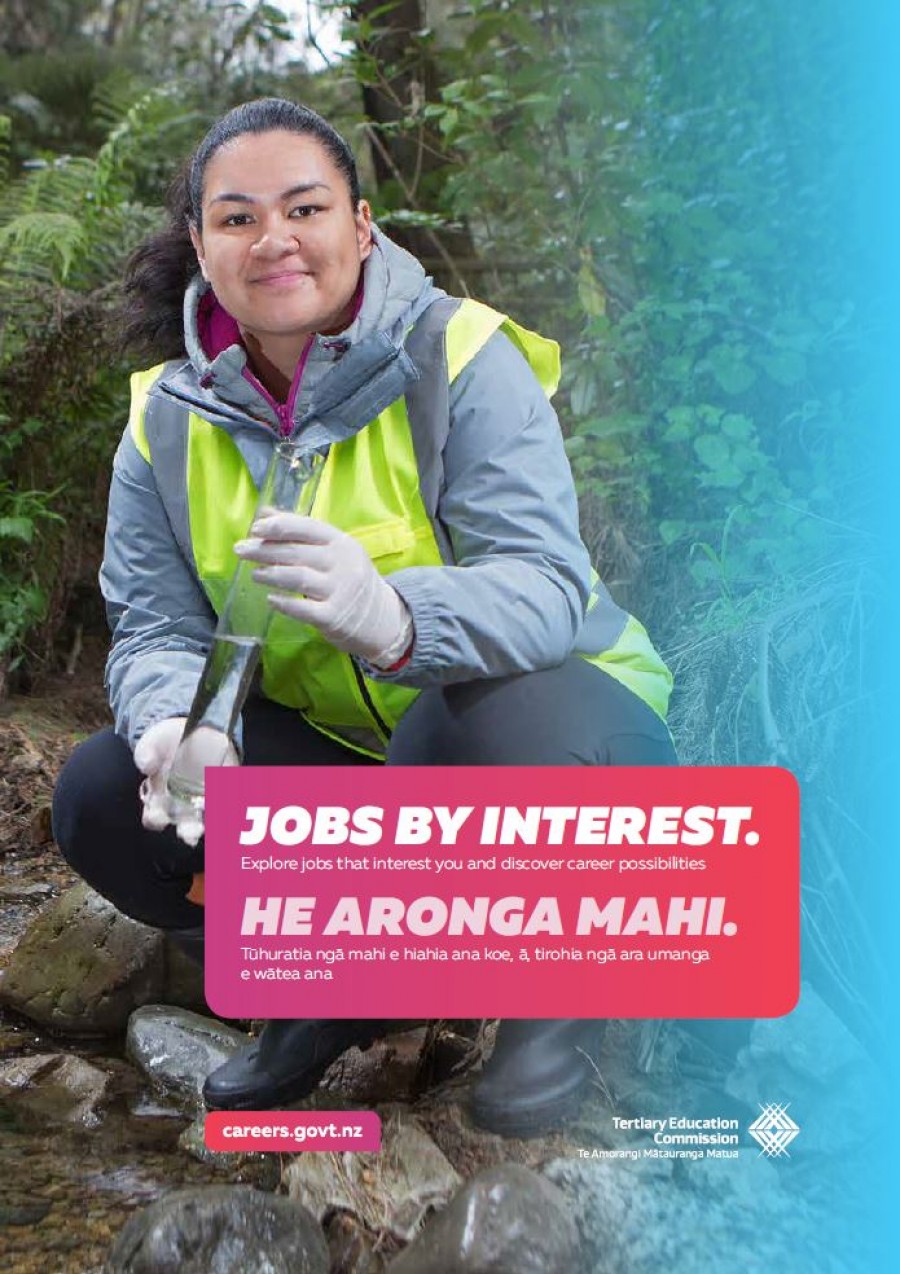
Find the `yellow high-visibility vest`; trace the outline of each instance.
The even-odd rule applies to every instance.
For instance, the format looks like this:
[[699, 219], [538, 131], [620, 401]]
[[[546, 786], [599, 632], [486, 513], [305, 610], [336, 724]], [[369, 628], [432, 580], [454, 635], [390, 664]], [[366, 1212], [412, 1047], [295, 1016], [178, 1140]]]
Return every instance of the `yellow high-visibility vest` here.
[[[311, 514], [354, 536], [365, 548], [383, 576], [405, 568], [443, 565], [431, 518], [423, 503], [406, 399], [400, 397], [354, 435], [331, 446], [320, 475]], [[377, 756], [383, 755], [392, 729], [419, 693], [415, 688], [368, 678], [350, 656], [333, 648], [314, 628], [275, 613], [262, 652], [262, 690], [275, 701], [298, 709], [312, 725], [353, 748]], [[188, 422], [185, 480], [191, 546], [200, 581], [216, 613], [220, 613], [237, 561], [232, 545], [247, 533], [259, 494], [237, 445], [226, 431], [183, 407]], [[559, 347], [479, 302], [464, 300], [450, 317], [445, 330], [447, 375], [450, 384], [495, 332], [501, 330], [526, 358], [548, 397], [556, 391], [560, 373]], [[640, 623], [629, 615], [615, 642], [606, 649], [582, 655], [633, 691], [664, 719], [672, 678]], [[140, 451], [151, 464], [152, 454], [144, 426], [147, 394], [162, 369], [158, 367], [132, 377], [131, 433]], [[599, 600], [593, 594], [588, 609]]]

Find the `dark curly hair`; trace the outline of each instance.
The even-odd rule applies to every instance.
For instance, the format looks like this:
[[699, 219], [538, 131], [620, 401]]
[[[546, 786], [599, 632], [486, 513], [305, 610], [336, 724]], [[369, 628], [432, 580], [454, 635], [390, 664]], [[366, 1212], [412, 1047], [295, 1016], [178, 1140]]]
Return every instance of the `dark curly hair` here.
[[167, 221], [163, 229], [147, 238], [131, 255], [126, 265], [123, 284], [124, 300], [117, 316], [122, 347], [155, 362], [184, 356], [183, 303], [185, 290], [198, 268], [188, 227], [202, 227], [202, 200], [204, 176], [209, 161], [224, 144], [245, 134], [285, 131], [313, 137], [320, 143], [346, 180], [353, 207], [359, 206], [360, 190], [355, 158], [345, 140], [324, 118], [309, 108], [281, 98], [263, 98], [244, 103], [231, 110], [215, 123], [171, 183], [166, 198]]

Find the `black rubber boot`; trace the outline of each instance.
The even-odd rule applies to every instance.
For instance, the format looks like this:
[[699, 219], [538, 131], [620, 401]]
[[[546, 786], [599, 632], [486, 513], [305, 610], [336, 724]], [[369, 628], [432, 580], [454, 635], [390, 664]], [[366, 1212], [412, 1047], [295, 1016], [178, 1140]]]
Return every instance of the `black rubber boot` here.
[[389, 1023], [378, 1020], [273, 1020], [266, 1024], [257, 1040], [242, 1049], [207, 1077], [202, 1091], [207, 1109], [246, 1110], [278, 1109], [280, 1105], [301, 1099], [314, 1090], [330, 1064], [353, 1045], [365, 1050], [389, 1028]]
[[192, 929], [168, 930], [164, 931], [169, 940], [184, 954], [195, 963], [202, 966], [204, 961], [204, 929], [202, 925]]
[[595, 1072], [593, 1062], [606, 1022], [564, 1019], [560, 1020], [508, 1020], [500, 1023], [493, 1054], [472, 1089], [471, 1104], [473, 1120], [479, 1127], [509, 1137], [531, 1137], [555, 1129], [563, 1119], [576, 1112]]

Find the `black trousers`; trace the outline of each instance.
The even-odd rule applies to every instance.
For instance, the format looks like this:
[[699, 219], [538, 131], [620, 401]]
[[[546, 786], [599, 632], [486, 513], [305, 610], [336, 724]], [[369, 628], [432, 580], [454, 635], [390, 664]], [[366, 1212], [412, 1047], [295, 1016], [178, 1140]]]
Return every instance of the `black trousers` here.
[[[643, 702], [614, 679], [575, 656], [556, 669], [431, 689], [422, 692], [398, 724], [387, 754], [388, 765], [669, 765], [677, 762], [667, 728]], [[203, 869], [203, 842], [193, 851], [178, 841], [171, 827], [159, 833], [143, 829], [138, 791], [141, 779], [127, 744], [108, 727], [79, 745], [63, 768], [53, 797], [53, 827], [57, 844], [73, 869], [123, 913], [158, 928], [187, 929], [203, 925], [203, 908], [186, 900], [192, 873]], [[331, 765], [380, 764], [329, 739], [304, 722], [298, 713], [262, 698], [251, 698], [244, 708], [244, 763], [255, 765]]]

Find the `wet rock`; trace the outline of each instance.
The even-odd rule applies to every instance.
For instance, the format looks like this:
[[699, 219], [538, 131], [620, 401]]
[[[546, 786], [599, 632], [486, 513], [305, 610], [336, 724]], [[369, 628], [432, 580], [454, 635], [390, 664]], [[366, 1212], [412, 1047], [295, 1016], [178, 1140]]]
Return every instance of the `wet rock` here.
[[400, 1029], [400, 1023], [394, 1023], [390, 1034], [363, 1051], [352, 1047], [331, 1066], [322, 1081], [320, 1092], [336, 1096], [360, 1109], [378, 1101], [378, 1104], [406, 1099], [413, 1087], [419, 1064], [419, 1057], [425, 1037], [425, 1028]]
[[[765, 1190], [758, 1195], [721, 1200], [701, 1189], [693, 1190], [668, 1181], [639, 1178], [621, 1171], [619, 1162], [561, 1159], [548, 1163], [543, 1172], [564, 1192], [583, 1245], [583, 1264], [574, 1268], [613, 1274], [656, 1274], [661, 1269], [677, 1269], [679, 1274], [703, 1274], [726, 1267], [747, 1274], [763, 1274], [782, 1266], [800, 1250], [809, 1269], [827, 1270], [833, 1267], [810, 1210], [800, 1200]], [[718, 1163], [723, 1183], [732, 1169], [733, 1160]]]
[[364, 1187], [358, 1179], [362, 1174], [353, 1172], [354, 1165], [361, 1156], [352, 1158], [329, 1152], [303, 1155], [292, 1158], [283, 1171], [282, 1182], [290, 1198], [296, 1199], [305, 1206], [321, 1221], [334, 1210], [345, 1210], [361, 1216], [368, 1209], [368, 1198]]
[[253, 1163], [252, 1181], [258, 1189], [276, 1191], [280, 1181], [280, 1157], [274, 1153], [234, 1152], [217, 1151], [209, 1149], [205, 1142], [205, 1111], [196, 1117], [178, 1136], [178, 1148], [199, 1162], [215, 1168], [227, 1170], [233, 1180], [248, 1180], [245, 1175], [234, 1176], [235, 1172], [241, 1173], [246, 1164]]
[[293, 1158], [284, 1170], [283, 1181], [289, 1196], [302, 1202], [320, 1220], [336, 1208], [356, 1214], [373, 1232], [385, 1231], [407, 1242], [417, 1232], [429, 1211], [442, 1206], [458, 1187], [461, 1179], [435, 1144], [414, 1119], [398, 1111], [385, 1120], [380, 1153], [345, 1156], [330, 1154], [301, 1155]]
[[442, 1212], [428, 1224], [421, 1235], [388, 1267], [390, 1274], [515, 1274], [569, 1274], [582, 1268], [579, 1237], [564, 1195], [540, 1175], [520, 1165], [508, 1164], [485, 1170], [465, 1185]]
[[12, 954], [0, 984], [0, 1003], [51, 1030], [82, 1036], [116, 1034], [124, 1030], [129, 1015], [137, 1006], [159, 999], [163, 984], [162, 938], [158, 932], [126, 917], [82, 883], [67, 891], [36, 917]]
[[48, 1046], [44, 1035], [36, 1030], [29, 1024], [23, 1022], [8, 1020], [0, 1013], [0, 1056], [30, 1050], [35, 1051]]
[[374, 1234], [356, 1217], [346, 1212], [334, 1212], [325, 1225], [332, 1274], [385, 1274], [388, 1258], [397, 1245], [385, 1240], [385, 1235]]
[[784, 1018], [754, 1021], [748, 1045], [739, 1052], [735, 1066], [726, 1079], [726, 1092], [748, 1104], [756, 1117], [761, 1107], [774, 1103], [787, 1104], [787, 1114], [800, 1126], [797, 1148], [840, 1154], [866, 1145], [880, 1134], [880, 1112], [888, 1101], [881, 1077], [861, 1044], [810, 986], [804, 985], [797, 1008]]
[[168, 1006], [152, 1005], [137, 1009], [129, 1018], [126, 1042], [126, 1053], [148, 1077], [158, 1090], [196, 1108], [202, 1104], [202, 1083], [208, 1074], [229, 1059], [236, 1050], [249, 1042], [249, 1037], [217, 1021], [186, 1010]]
[[188, 955], [164, 933], [163, 982], [159, 1002], [197, 1011], [202, 1013], [207, 1011], [204, 990], [204, 971], [202, 963]]
[[29, 1227], [37, 1224], [47, 1216], [51, 1209], [52, 1203], [48, 1201], [40, 1204], [27, 1204], [20, 1206], [0, 1203], [0, 1227], [11, 1226], [20, 1226]]
[[[758, 1101], [758, 1087], [748, 1081], [758, 1067], [770, 1066], [804, 1079], [824, 1083], [838, 1082], [843, 1075], [868, 1061], [862, 1046], [821, 998], [805, 983], [797, 1007], [786, 1017], [758, 1020], [753, 1023], [748, 1044], [738, 1055], [738, 1065], [729, 1077], [728, 1088], [737, 1090], [744, 1099], [753, 1102]], [[758, 1081], [764, 1085], [769, 1080], [764, 1073]]]
[[265, 1274], [328, 1274], [329, 1263], [324, 1234], [309, 1213], [297, 1203], [245, 1187], [212, 1186], [171, 1193], [130, 1219], [119, 1235], [108, 1258], [104, 1274]]
[[758, 1208], [767, 1195], [781, 1192], [781, 1180], [778, 1166], [757, 1153], [743, 1150], [738, 1160], [725, 1162], [706, 1158], [694, 1161], [685, 1161], [679, 1164], [681, 1179], [692, 1189], [706, 1196], [734, 1202], [743, 1207]]
[[234, 1166], [235, 1155], [231, 1153], [215, 1151], [208, 1148], [205, 1142], [205, 1114], [200, 1114], [180, 1134], [178, 1140], [178, 1147], [200, 1163], [230, 1168]]
[[32, 903], [36, 904], [45, 902], [54, 894], [54, 887], [46, 883], [22, 883], [11, 882], [0, 885], [0, 904], [11, 903]]
[[14, 1099], [17, 1111], [50, 1122], [61, 1122], [92, 1127], [100, 1122], [99, 1109], [107, 1097], [111, 1078], [109, 1074], [76, 1056], [65, 1054], [39, 1054], [0, 1061], [0, 1098], [6, 1097]]

